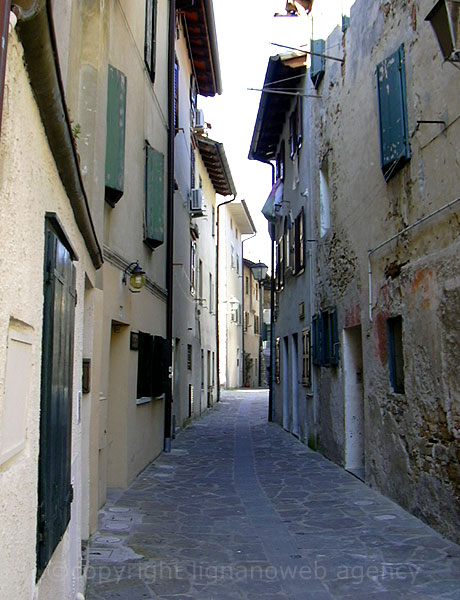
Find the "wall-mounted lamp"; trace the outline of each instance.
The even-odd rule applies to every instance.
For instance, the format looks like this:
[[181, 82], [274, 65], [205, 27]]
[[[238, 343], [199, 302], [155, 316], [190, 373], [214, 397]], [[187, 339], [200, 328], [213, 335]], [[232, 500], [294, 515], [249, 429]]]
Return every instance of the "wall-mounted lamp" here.
[[459, 69], [460, 66], [453, 63], [460, 63], [460, 49], [459, 45], [460, 31], [460, 0], [439, 0], [426, 17], [425, 20], [430, 22], [439, 43], [444, 59], [450, 62]]
[[259, 283], [265, 280], [266, 275], [268, 270], [268, 266], [264, 263], [260, 262], [251, 267], [251, 269], [253, 276]]
[[128, 265], [123, 273], [122, 283], [126, 286], [127, 284], [127, 275], [129, 275], [129, 281], [130, 291], [133, 293], [139, 293], [142, 288], [145, 284], [145, 272], [139, 265], [138, 261], [134, 261]]

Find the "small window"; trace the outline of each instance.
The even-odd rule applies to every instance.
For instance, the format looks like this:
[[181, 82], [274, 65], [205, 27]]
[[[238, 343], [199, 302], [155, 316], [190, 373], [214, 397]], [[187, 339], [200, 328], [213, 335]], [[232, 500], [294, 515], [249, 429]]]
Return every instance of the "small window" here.
[[296, 104], [294, 109], [290, 116], [290, 136], [289, 140], [290, 146], [290, 158], [293, 159], [297, 155], [302, 146], [302, 105], [301, 96], [297, 96]]
[[280, 382], [280, 338], [276, 338], [275, 343], [275, 383], [279, 384]]
[[311, 58], [310, 77], [316, 90], [317, 90], [324, 76], [325, 72], [325, 41], [321, 39], [317, 40], [311, 40], [311, 51], [312, 53]]
[[157, 12], [157, 0], [146, 0], [145, 30], [144, 58], [151, 81], [153, 82], [155, 78], [156, 54], [156, 34]]
[[339, 362], [339, 348], [338, 335], [337, 312], [336, 308], [323, 311], [314, 316], [312, 320], [313, 338], [313, 363], [318, 366], [336, 366]]
[[235, 253], [233, 244], [231, 244], [230, 253], [230, 265], [232, 269], [235, 268]]
[[212, 236], [215, 237], [216, 229], [215, 211], [215, 207], [213, 205], [212, 207], [212, 221], [211, 226], [212, 232]]
[[310, 328], [305, 328], [307, 329], [302, 330], [302, 381], [303, 385], [307, 386], [311, 386], [311, 354], [310, 350], [311, 346], [311, 339]]
[[244, 313], [243, 330], [246, 332], [248, 330], [249, 318], [249, 312], [245, 311]]
[[407, 116], [404, 48], [402, 44], [397, 51], [378, 65], [376, 70], [379, 111], [381, 166], [386, 182], [409, 160], [411, 155], [410, 151]]
[[404, 367], [403, 344], [402, 316], [400, 316], [387, 319], [388, 350], [389, 348], [389, 366], [391, 387], [393, 392], [403, 394], [405, 393], [404, 380]]
[[198, 278], [198, 297], [200, 300], [203, 299], [203, 263], [201, 259], [199, 259]]
[[285, 141], [282, 139], [279, 150], [276, 156], [276, 180], [284, 180], [285, 166]]
[[285, 282], [285, 237], [283, 236], [277, 240], [276, 247], [276, 288], [279, 292], [284, 286]]
[[254, 332], [255, 334], [259, 334], [260, 333], [259, 326], [259, 317], [258, 315], [254, 315]]
[[192, 295], [195, 295], [196, 289], [196, 242], [192, 241], [190, 244], [190, 291]]
[[174, 127], [176, 134], [179, 128], [179, 65], [176, 58], [174, 69], [174, 100], [173, 104], [174, 118]]
[[304, 208], [302, 207], [300, 212], [297, 216], [295, 220], [294, 226], [295, 242], [294, 246], [295, 250], [294, 263], [294, 272], [297, 274], [301, 273], [305, 267], [305, 238], [304, 231], [305, 227]]
[[240, 272], [240, 260], [239, 253], [236, 253], [236, 271], [238, 275]]
[[187, 370], [191, 371], [192, 369], [192, 346], [193, 345], [189, 344], [187, 346]]
[[249, 278], [247, 275], [245, 278], [245, 294], [248, 295], [249, 293]]

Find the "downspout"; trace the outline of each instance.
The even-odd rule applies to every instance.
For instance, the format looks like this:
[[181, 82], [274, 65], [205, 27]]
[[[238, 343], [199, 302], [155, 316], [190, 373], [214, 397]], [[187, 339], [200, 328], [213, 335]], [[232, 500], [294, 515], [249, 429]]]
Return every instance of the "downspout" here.
[[170, 0], [168, 52], [168, 145], [167, 172], [167, 231], [166, 264], [167, 309], [166, 324], [166, 334], [168, 342], [169, 383], [165, 399], [164, 422], [164, 450], [167, 454], [171, 451], [172, 421], [173, 384], [172, 379], [173, 317], [173, 287], [174, 221], [174, 146], [175, 138], [174, 115], [174, 78], [175, 58], [176, 12], [175, 0]]
[[[274, 276], [275, 272], [274, 266], [275, 244], [274, 240], [275, 236], [274, 230], [275, 226], [269, 221], [269, 230], [271, 242], [271, 267], [270, 290], [270, 362], [269, 385], [268, 419], [269, 423], [273, 421], [273, 405], [275, 368], [274, 327], [274, 316], [275, 294]], [[272, 170], [272, 187], [275, 183], [276, 177], [276, 168], [274, 164], [269, 161], [260, 161], [270, 166]]]
[[217, 390], [217, 402], [220, 402], [220, 347], [219, 324], [219, 249], [220, 227], [219, 211], [220, 207], [233, 202], [236, 198], [236, 192], [231, 199], [217, 205], [216, 228], [217, 232], [216, 233], [216, 364], [217, 370], [216, 374]]
[[[244, 307], [245, 309], [244, 300], [244, 295], [245, 297], [244, 290], [244, 248], [243, 244], [247, 241], [253, 238], [257, 235], [257, 232], [254, 233], [247, 238], [242, 241], [242, 275], [241, 280], [242, 306], [242, 341], [241, 345], [242, 351], [242, 361], [243, 387], [245, 384], [244, 378], [245, 372], [245, 356], [244, 333], [244, 326], [245, 316]], [[252, 292], [252, 285], [251, 287], [251, 294]]]
[[11, 0], [0, 0], [0, 38], [1, 42], [0, 47], [0, 135], [1, 133], [1, 128], [3, 105], [4, 90], [6, 70], [7, 52], [9, 32], [9, 28], [11, 4]]
[[17, 29], [24, 51], [24, 58], [31, 84], [51, 151], [61, 180], [71, 205], [77, 225], [84, 239], [93, 263], [96, 269], [100, 268], [103, 262], [102, 251], [98, 241], [80, 171], [78, 157], [66, 104], [64, 90], [59, 67], [50, 0], [16, 0], [15, 5], [20, 8]]

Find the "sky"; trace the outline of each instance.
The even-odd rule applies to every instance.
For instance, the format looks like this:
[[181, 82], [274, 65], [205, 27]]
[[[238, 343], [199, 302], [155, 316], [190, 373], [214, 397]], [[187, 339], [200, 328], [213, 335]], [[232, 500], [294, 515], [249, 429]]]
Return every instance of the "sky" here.
[[242, 199], [246, 201], [257, 231], [257, 236], [244, 244], [244, 256], [255, 262], [261, 261], [270, 266], [270, 241], [266, 220], [260, 212], [271, 190], [271, 169], [268, 165], [247, 159], [257, 114], [261, 94], [247, 88], [262, 88], [270, 56], [289, 51], [270, 44], [273, 42], [294, 47], [309, 43], [313, 29], [315, 38], [326, 38], [341, 21], [342, 14], [350, 14], [349, 9], [354, 0], [314, 0], [312, 15], [298, 18], [275, 18], [274, 13], [284, 13], [285, 0], [213, 0], [223, 89], [222, 95], [211, 98], [199, 98], [199, 108], [203, 108], [205, 121], [212, 125], [208, 133], [210, 138], [223, 143], [237, 191], [237, 201]]

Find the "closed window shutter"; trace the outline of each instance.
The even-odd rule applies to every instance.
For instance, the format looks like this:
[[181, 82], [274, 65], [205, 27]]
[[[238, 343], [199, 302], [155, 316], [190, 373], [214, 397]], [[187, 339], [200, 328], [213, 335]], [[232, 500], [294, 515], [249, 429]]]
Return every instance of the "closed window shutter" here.
[[70, 253], [52, 229], [47, 225], [45, 247], [45, 269], [42, 367], [38, 491], [37, 540], [37, 579], [41, 576], [64, 533], [70, 520], [70, 511], [73, 494], [71, 483], [71, 445], [73, 365], [75, 293], [75, 271]]
[[169, 372], [170, 360], [170, 346], [168, 340], [160, 336], [154, 336], [153, 340], [152, 375], [152, 395], [156, 397], [161, 395], [167, 392], [170, 384]]
[[137, 398], [148, 397], [152, 397], [153, 393], [152, 379], [153, 361], [153, 336], [147, 333], [139, 332], [138, 357], [137, 390]]
[[145, 36], [144, 57], [148, 72], [153, 83], [155, 78], [156, 56], [156, 32], [157, 10], [157, 0], [146, 0], [145, 31]]
[[146, 148], [146, 173], [145, 196], [145, 232], [144, 241], [150, 248], [154, 249], [164, 242], [164, 155], [152, 148], [147, 143]]
[[404, 48], [402, 44], [397, 51], [378, 65], [376, 70], [379, 111], [380, 140], [381, 154], [381, 166], [386, 182], [410, 159], [410, 150], [407, 119], [405, 75]]
[[325, 54], [325, 41], [321, 39], [316, 40], [311, 40], [311, 52], [316, 54], [311, 55], [310, 77], [316, 90], [318, 88], [325, 73], [325, 60], [324, 56], [318, 56], [317, 54]]
[[123, 195], [124, 187], [124, 165], [125, 143], [126, 99], [126, 76], [120, 71], [109, 65], [108, 72], [107, 115], [106, 148], [105, 171], [105, 199], [108, 204], [113, 207]]

